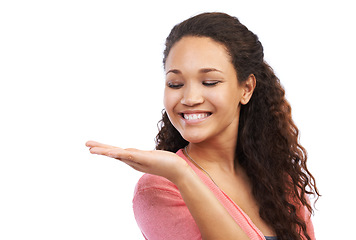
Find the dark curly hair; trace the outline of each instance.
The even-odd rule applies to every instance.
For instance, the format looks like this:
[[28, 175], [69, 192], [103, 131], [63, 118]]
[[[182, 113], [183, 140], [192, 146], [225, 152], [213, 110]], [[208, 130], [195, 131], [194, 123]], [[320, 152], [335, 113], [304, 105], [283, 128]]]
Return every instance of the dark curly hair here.
[[[164, 64], [173, 45], [185, 36], [208, 37], [224, 45], [228, 51], [237, 74], [238, 82], [244, 82], [252, 73], [256, 79], [256, 86], [253, 95], [248, 104], [241, 106], [236, 152], [235, 159], [245, 170], [252, 184], [253, 195], [260, 207], [260, 217], [272, 227], [280, 240], [289, 240], [306, 239], [310, 240], [307, 230], [305, 220], [297, 214], [299, 207], [306, 207], [312, 215], [313, 210], [308, 200], [308, 194], [320, 196], [315, 184], [315, 179], [306, 167], [307, 156], [306, 151], [299, 143], [299, 131], [292, 119], [290, 105], [286, 99], [284, 90], [272, 69], [264, 60], [263, 48], [257, 36], [240, 23], [238, 19], [223, 13], [204, 13], [193, 17], [175, 26], [171, 31], [166, 40], [166, 47], [164, 51]], [[175, 152], [189, 144], [180, 134], [170, 122], [167, 113], [163, 110], [162, 119], [159, 123], [159, 132], [156, 138], [156, 149]]]

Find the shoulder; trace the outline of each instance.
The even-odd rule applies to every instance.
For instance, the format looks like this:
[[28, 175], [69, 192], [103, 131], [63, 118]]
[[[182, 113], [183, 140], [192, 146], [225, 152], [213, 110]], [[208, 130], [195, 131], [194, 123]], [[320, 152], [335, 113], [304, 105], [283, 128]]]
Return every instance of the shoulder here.
[[148, 174], [144, 174], [139, 180], [135, 188], [134, 194], [136, 197], [136, 195], [146, 191], [165, 191], [170, 192], [173, 194], [179, 194], [180, 196], [178, 188], [173, 183], [166, 179], [166, 178], [154, 175]]
[[170, 181], [162, 177], [148, 174], [144, 174], [138, 182], [136, 186], [133, 201], [133, 209], [136, 221], [139, 227], [146, 239], [163, 239], [167, 240], [184, 239], [201, 239], [200, 232], [194, 220], [185, 204], [183, 199], [177, 187]]
[[135, 188], [133, 200], [133, 205], [135, 213], [138, 213], [139, 211], [143, 211], [147, 212], [148, 209], [157, 208], [161, 208], [164, 206], [168, 207], [174, 205], [178, 202], [182, 202], [183, 200], [177, 187], [171, 182], [165, 178], [159, 176], [148, 174], [144, 174], [140, 179], [137, 184]]

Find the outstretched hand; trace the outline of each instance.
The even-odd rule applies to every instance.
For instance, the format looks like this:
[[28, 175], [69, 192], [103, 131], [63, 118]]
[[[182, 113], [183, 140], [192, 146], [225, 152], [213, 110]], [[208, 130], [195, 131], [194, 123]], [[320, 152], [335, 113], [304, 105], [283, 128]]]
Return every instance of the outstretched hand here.
[[88, 141], [85, 146], [89, 147], [90, 153], [111, 157], [121, 161], [138, 171], [152, 174], [164, 177], [173, 182], [177, 181], [184, 172], [187, 169], [188, 165], [185, 160], [184, 160], [175, 154], [171, 152], [159, 150], [145, 151], [131, 148], [125, 149], [104, 144], [93, 141]]

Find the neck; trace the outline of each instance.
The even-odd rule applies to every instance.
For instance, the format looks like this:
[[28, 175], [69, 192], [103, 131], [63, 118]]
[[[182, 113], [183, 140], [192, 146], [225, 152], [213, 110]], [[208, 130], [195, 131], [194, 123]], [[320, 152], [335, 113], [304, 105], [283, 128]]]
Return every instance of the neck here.
[[194, 143], [190, 142], [186, 149], [190, 156], [197, 163], [206, 170], [212, 172], [216, 170], [221, 170], [226, 173], [235, 173], [236, 168], [235, 163], [235, 154], [237, 142], [239, 119], [238, 114], [236, 119], [222, 132], [201, 142]]
[[236, 142], [236, 138], [230, 140], [223, 143], [214, 142], [210, 143], [202, 142], [204, 143], [190, 143], [187, 147], [187, 151], [192, 158], [200, 165], [206, 170], [219, 168], [225, 171], [230, 172], [235, 172], [235, 156]]

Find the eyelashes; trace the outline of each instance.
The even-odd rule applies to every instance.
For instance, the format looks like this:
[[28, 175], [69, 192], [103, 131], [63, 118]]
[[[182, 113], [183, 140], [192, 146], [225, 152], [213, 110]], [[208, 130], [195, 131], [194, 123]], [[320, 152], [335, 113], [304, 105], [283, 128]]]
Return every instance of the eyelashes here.
[[201, 83], [205, 86], [213, 86], [217, 85], [220, 81], [208, 81]]
[[184, 85], [182, 84], [177, 84], [168, 82], [167, 85], [168, 87], [174, 89], [178, 89], [182, 87]]
[[[203, 81], [202, 84], [207, 87], [211, 87], [215, 86], [219, 83], [221, 82], [216, 80], [212, 81], [210, 80], [208, 81]], [[168, 82], [167, 85], [167, 87], [174, 89], [178, 89], [184, 86], [184, 84], [180, 83], [176, 83]]]

